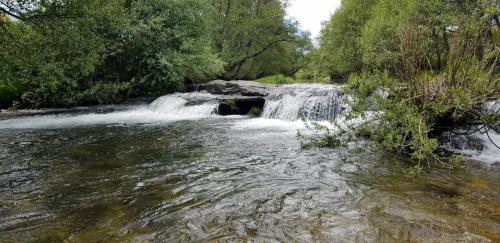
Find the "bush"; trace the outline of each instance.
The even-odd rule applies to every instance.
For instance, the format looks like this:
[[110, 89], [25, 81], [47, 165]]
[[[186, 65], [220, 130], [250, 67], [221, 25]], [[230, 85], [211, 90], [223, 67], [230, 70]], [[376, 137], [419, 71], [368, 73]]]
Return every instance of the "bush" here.
[[[497, 18], [499, 9], [494, 3], [478, 1], [463, 2], [459, 5], [452, 2], [429, 0], [375, 0], [370, 15], [364, 15], [367, 20], [360, 20], [357, 16], [345, 15], [345, 10], [363, 7], [363, 2], [356, 0], [346, 0], [342, 11], [338, 11], [327, 25], [322, 37], [322, 45], [338, 48], [352, 46], [358, 41], [362, 52], [353, 52], [351, 63], [362, 63], [363, 68], [350, 68], [355, 73], [350, 76], [346, 91], [352, 98], [352, 112], [347, 115], [349, 119], [363, 119], [367, 110], [374, 115], [356, 128], [367, 132], [376, 147], [393, 152], [408, 154], [419, 164], [410, 172], [415, 175], [421, 174], [420, 162], [434, 163], [442, 167], [449, 168], [459, 167], [461, 158], [456, 156], [448, 157], [437, 153], [438, 138], [443, 131], [453, 129], [454, 125], [473, 121], [473, 124], [482, 123], [489, 129], [500, 122], [499, 116], [484, 116], [480, 111], [481, 103], [500, 98], [500, 44], [498, 40]], [[359, 29], [361, 36], [354, 41], [328, 35], [330, 30], [351, 29], [351, 35], [357, 35]], [[329, 53], [335, 57], [325, 59], [334, 71], [343, 71], [337, 60], [345, 60], [344, 52], [338, 51]], [[318, 145], [338, 146], [334, 139], [326, 138]]]
[[295, 80], [293, 78], [282, 75], [273, 75], [275, 76], [270, 76], [259, 79], [256, 81], [258, 82], [266, 84], [291, 84], [295, 83]]
[[249, 115], [253, 117], [259, 117], [261, 115], [262, 111], [262, 109], [258, 107], [255, 107], [255, 106], [251, 108], [249, 112]]
[[131, 86], [130, 83], [98, 83], [89, 89], [83, 92], [80, 96], [82, 97], [79, 103], [86, 104], [115, 104], [123, 101], [127, 96], [128, 98], [131, 90]]

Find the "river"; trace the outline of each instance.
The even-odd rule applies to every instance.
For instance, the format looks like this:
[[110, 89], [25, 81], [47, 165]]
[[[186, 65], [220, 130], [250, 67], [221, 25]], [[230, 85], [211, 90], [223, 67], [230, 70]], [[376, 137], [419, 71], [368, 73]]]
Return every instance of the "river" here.
[[[168, 95], [150, 105], [142, 104], [59, 110], [29, 111], [0, 114], [0, 242], [288, 242], [500, 242], [500, 163], [483, 163], [472, 160], [464, 170], [427, 169], [420, 178], [411, 178], [405, 171], [412, 165], [403, 156], [353, 149], [325, 149], [301, 150], [296, 137], [297, 130], [304, 130], [303, 124], [289, 114], [297, 108], [284, 107], [295, 99], [284, 100], [281, 104], [270, 102], [262, 119], [243, 116], [219, 116], [212, 114], [216, 105], [208, 93]], [[313, 96], [316, 106], [304, 100], [298, 102], [319, 111], [310, 116], [317, 118], [328, 114], [339, 115], [340, 108], [325, 112], [317, 105], [325, 102]], [[336, 99], [329, 97], [329, 102], [339, 103]]]

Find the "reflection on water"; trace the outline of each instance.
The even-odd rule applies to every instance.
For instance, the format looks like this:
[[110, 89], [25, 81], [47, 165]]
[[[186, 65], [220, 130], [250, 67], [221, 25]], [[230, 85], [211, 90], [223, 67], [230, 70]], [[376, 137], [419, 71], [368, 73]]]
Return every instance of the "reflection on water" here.
[[296, 129], [301, 127], [295, 123], [234, 117], [179, 121], [160, 124], [122, 123], [118, 124], [108, 123], [74, 127], [69, 126], [40, 129], [0, 129], [0, 242], [32, 241], [49, 242], [133, 242], [164, 241], [169, 242], [200, 241], [365, 242], [458, 242], [500, 242], [500, 168], [472, 166], [463, 171], [430, 170], [423, 178], [411, 179], [401, 172], [411, 166], [403, 160], [388, 155], [371, 153], [359, 154], [338, 150], [321, 150], [301, 151], [295, 138]]

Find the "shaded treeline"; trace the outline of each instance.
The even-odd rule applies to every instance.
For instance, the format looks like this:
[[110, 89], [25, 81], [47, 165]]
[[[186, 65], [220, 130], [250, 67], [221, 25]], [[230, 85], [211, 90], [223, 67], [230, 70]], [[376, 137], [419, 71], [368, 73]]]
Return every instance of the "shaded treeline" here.
[[0, 108], [23, 107], [71, 106], [85, 104], [98, 104], [119, 102], [128, 97], [158, 95], [182, 90], [186, 83], [201, 82], [214, 78], [237, 79], [254, 79], [269, 75], [282, 74], [293, 75], [303, 64], [305, 55], [312, 47], [309, 35], [299, 30], [295, 21], [286, 18], [285, 3], [278, 0], [89, 0], [82, 1], [68, 0], [41, 1], [37, 0], [0, 0]]

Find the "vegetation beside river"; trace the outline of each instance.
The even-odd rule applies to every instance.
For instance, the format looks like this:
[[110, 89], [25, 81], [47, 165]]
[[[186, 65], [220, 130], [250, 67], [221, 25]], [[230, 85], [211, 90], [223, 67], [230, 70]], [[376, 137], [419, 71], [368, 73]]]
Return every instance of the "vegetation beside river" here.
[[285, 3], [278, 0], [264, 1], [230, 0], [152, 0], [140, 1], [136, 0], [36, 1], [0, 0], [0, 108], [70, 107], [78, 105], [116, 103], [128, 97], [161, 95], [183, 90], [184, 85], [216, 78], [229, 79], [254, 79], [277, 74], [292, 76], [306, 63], [305, 54], [313, 48], [308, 33], [300, 30], [297, 22], [286, 18]]
[[[458, 165], [459, 157], [444, 157], [436, 153], [439, 143], [438, 139], [442, 132], [451, 130], [457, 126], [478, 126], [481, 132], [498, 132], [499, 112], [484, 112], [482, 106], [485, 102], [500, 99], [500, 71], [499, 67], [500, 47], [500, 7], [496, 1], [384, 0], [344, 0], [341, 9], [337, 11], [323, 29], [320, 48], [314, 51], [312, 55], [316, 56], [319, 69], [324, 72], [329, 72], [332, 77], [349, 80], [346, 91], [354, 97], [352, 118], [364, 117], [366, 110], [371, 110], [375, 116], [370, 118], [370, 122], [361, 123], [356, 129], [371, 137], [377, 147], [397, 152], [409, 152], [412, 158], [419, 162], [414, 171], [421, 171], [420, 162], [435, 162], [440, 165], [453, 168]], [[336, 134], [336, 139], [329, 140], [336, 141], [340, 135]]]

